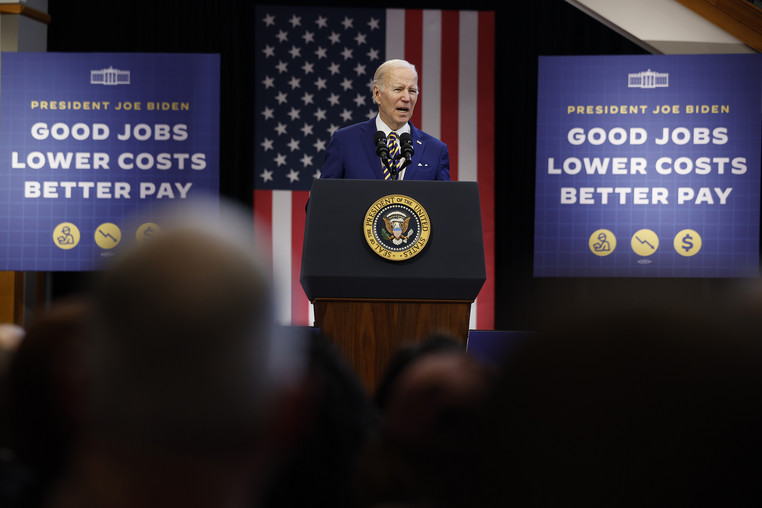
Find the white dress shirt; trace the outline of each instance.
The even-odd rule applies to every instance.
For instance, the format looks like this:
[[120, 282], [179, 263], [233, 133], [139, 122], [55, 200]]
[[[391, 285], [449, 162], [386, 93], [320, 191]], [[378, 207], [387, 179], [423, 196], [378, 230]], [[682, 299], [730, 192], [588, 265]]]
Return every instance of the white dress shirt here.
[[[383, 132], [387, 138], [392, 131], [392, 129], [388, 126], [381, 120], [379, 114], [376, 117], [376, 125], [377, 129]], [[397, 133], [398, 139], [401, 134], [406, 132], [409, 133], [410, 129], [409, 123], [405, 123], [399, 130], [395, 131]], [[398, 174], [398, 180], [403, 180], [406, 169], [407, 168], [403, 168]]]

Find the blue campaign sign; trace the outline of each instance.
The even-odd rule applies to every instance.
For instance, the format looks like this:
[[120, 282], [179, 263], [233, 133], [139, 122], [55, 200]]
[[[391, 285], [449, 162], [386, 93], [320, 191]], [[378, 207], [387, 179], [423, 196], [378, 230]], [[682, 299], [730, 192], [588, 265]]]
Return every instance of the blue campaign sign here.
[[102, 261], [128, 240], [142, 240], [160, 231], [161, 225], [154, 222], [159, 209], [167, 203], [219, 197], [219, 101], [220, 55], [204, 54], [3, 53], [1, 57], [0, 92], [0, 270], [29, 271], [72, 271], [97, 269]]
[[541, 57], [539, 62], [534, 261], [535, 277], [753, 277], [759, 274], [760, 183], [760, 156], [762, 109], [762, 55], [609, 56]]

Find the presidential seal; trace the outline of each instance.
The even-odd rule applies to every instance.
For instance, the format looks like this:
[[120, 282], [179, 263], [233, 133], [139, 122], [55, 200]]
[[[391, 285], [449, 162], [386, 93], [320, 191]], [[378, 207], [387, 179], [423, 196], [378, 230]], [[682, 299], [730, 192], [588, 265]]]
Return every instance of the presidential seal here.
[[401, 261], [409, 259], [419, 254], [428, 243], [431, 229], [429, 217], [425, 209], [416, 200], [404, 195], [388, 195], [377, 200], [367, 211], [363, 224], [364, 236], [369, 246], [377, 255], [392, 261]]

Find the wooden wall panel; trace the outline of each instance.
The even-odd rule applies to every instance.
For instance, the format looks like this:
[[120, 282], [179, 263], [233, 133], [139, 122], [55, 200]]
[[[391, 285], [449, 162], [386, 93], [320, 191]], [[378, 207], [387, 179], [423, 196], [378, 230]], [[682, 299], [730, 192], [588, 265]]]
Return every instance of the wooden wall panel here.
[[740, 40], [758, 52], [762, 51], [762, 10], [745, 0], [676, 0], [681, 4], [689, 8], [701, 16]]

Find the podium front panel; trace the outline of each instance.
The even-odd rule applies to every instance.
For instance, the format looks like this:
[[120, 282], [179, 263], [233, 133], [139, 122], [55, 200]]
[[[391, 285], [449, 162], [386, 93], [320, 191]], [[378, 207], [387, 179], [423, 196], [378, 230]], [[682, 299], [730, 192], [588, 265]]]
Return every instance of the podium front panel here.
[[[474, 182], [350, 180], [318, 179], [313, 184], [307, 213], [301, 271], [301, 283], [309, 299], [322, 298], [336, 298], [474, 300], [486, 279], [478, 184]], [[380, 199], [392, 195], [409, 196], [424, 208], [429, 220], [429, 235], [425, 246], [411, 258], [400, 261], [390, 261], [377, 254], [369, 245], [364, 234], [365, 218], [370, 208]]]

